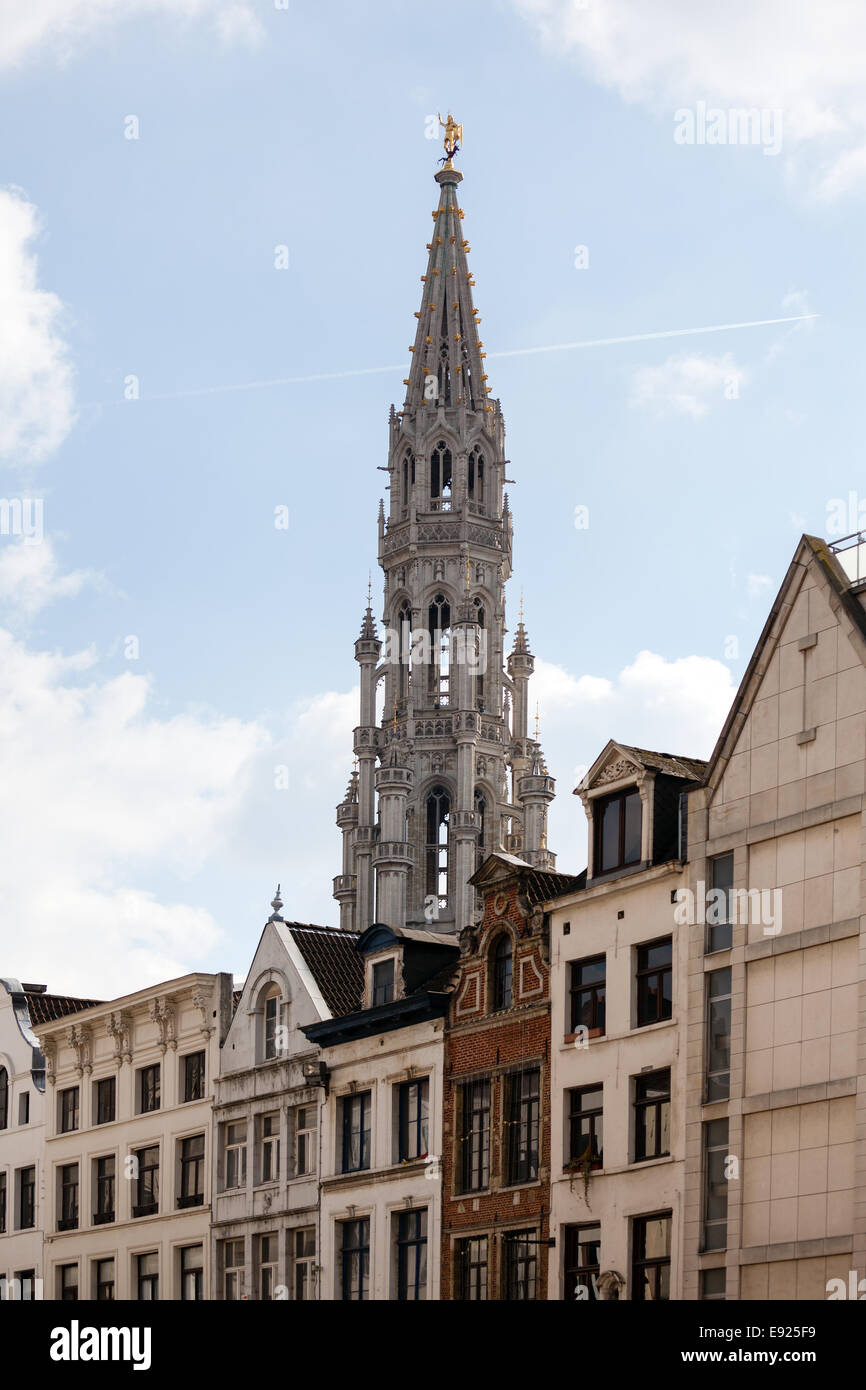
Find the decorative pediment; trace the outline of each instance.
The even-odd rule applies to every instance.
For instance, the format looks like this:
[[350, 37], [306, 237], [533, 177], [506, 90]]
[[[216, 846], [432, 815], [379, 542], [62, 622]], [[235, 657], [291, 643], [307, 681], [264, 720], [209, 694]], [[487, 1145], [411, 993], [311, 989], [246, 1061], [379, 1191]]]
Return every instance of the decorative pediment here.
[[594, 786], [602, 785], [618, 781], [630, 776], [637, 774], [640, 770], [631, 760], [624, 757], [619, 757], [608, 763], [597, 775], [592, 782]]

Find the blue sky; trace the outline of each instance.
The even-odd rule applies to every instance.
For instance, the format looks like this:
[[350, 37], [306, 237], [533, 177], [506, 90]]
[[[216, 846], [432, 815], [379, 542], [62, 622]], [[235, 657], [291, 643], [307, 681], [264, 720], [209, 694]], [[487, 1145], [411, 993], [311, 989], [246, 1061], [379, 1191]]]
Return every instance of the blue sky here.
[[[822, 24], [769, 0], [705, 15], [677, 0], [608, 0], [490, 0], [437, 11], [398, 0], [277, 7], [262, 0], [33, 0], [28, 9], [0, 0], [0, 306], [0, 423], [4, 497], [44, 500], [44, 541], [0, 535], [2, 802], [6, 825], [3, 973], [91, 993], [122, 992], [192, 968], [245, 970], [278, 878], [292, 918], [337, 923], [329, 885], [341, 852], [332, 814], [349, 774], [355, 707], [353, 645], [375, 551], [389, 404], [399, 402], [420, 293], [440, 146], [427, 138], [430, 115], [449, 106], [464, 126], [462, 202], [492, 387], [505, 409], [516, 530], [510, 618], [524, 590], [545, 750], [559, 789], [549, 836], [563, 869], [583, 867], [583, 812], [570, 790], [609, 736], [696, 756], [708, 754], [802, 530], [827, 535], [831, 501], [865, 491], [861, 439], [865, 129], [859, 104], [866, 20], [843, 0], [824, 5]], [[677, 144], [674, 113], [700, 104], [782, 111], [782, 150], [769, 156], [759, 144]], [[499, 358], [516, 350], [785, 317], [798, 322]], [[289, 530], [273, 526], [279, 505], [290, 508]], [[275, 247], [288, 247], [289, 269], [275, 268]], [[129, 377], [138, 378], [140, 399], [123, 399]]]

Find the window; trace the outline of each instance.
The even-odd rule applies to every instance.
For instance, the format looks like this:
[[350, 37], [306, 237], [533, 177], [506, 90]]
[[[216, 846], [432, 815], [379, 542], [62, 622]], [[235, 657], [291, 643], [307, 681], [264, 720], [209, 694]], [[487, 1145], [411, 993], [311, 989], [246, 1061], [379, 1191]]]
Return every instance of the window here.
[[204, 1202], [204, 1170], [205, 1138], [204, 1133], [180, 1140], [180, 1191], [177, 1204], [179, 1209], [201, 1206]]
[[571, 1165], [588, 1163], [590, 1170], [599, 1169], [603, 1166], [603, 1085], [598, 1085], [569, 1090], [569, 1161]]
[[724, 1301], [726, 1297], [726, 1271], [724, 1267], [710, 1269], [700, 1271], [700, 1300], [705, 1301]]
[[143, 1301], [158, 1301], [158, 1277], [159, 1261], [158, 1252], [151, 1252], [146, 1254], [141, 1254], [136, 1257], [136, 1271], [137, 1299]]
[[34, 1297], [35, 1275], [35, 1269], [26, 1269], [28, 1270], [18, 1271], [14, 1276], [17, 1286], [20, 1291], [20, 1301], [33, 1301]]
[[635, 1162], [643, 1161], [668, 1155], [670, 1151], [670, 1068], [635, 1077]]
[[115, 1301], [115, 1263], [113, 1258], [97, 1260], [95, 1271], [95, 1293], [96, 1301]]
[[595, 873], [600, 874], [639, 863], [641, 854], [641, 798], [637, 789], [632, 788], [603, 798], [596, 803], [594, 824], [595, 856]]
[[32, 1229], [35, 1225], [35, 1205], [36, 1171], [35, 1166], [29, 1166], [18, 1170], [18, 1229]]
[[274, 1299], [278, 1278], [278, 1236], [274, 1233], [258, 1236], [258, 1298], [263, 1301], [270, 1301]]
[[299, 1301], [311, 1301], [315, 1299], [315, 1261], [316, 1247], [314, 1226], [294, 1231], [294, 1257], [293, 1261], [294, 1271], [294, 1298]]
[[6, 1129], [8, 1125], [9, 1078], [7, 1069], [4, 1067], [0, 1067], [0, 1130]]
[[446, 906], [448, 890], [448, 852], [450, 809], [450, 796], [443, 786], [435, 786], [426, 798], [426, 894], [436, 899], [441, 907]]
[[223, 1296], [226, 1301], [241, 1301], [243, 1289], [244, 1257], [244, 1239], [235, 1239], [224, 1241], [223, 1246], [223, 1267], [224, 1273]]
[[728, 1099], [730, 1092], [730, 1051], [732, 974], [730, 966], [708, 973], [706, 987], [707, 1035], [707, 1065], [706, 1096], [707, 1102]]
[[225, 1131], [225, 1189], [239, 1188], [246, 1185], [247, 1155], [247, 1129], [246, 1122], [227, 1124]]
[[398, 1301], [421, 1301], [427, 1298], [427, 1208], [403, 1211], [396, 1214], [397, 1296]]
[[261, 1125], [262, 1144], [261, 1155], [261, 1181], [264, 1183], [278, 1181], [280, 1174], [280, 1117], [279, 1112], [272, 1112], [261, 1117]]
[[264, 1009], [264, 1056], [266, 1060], [275, 1058], [277, 1054], [277, 1046], [280, 1011], [280, 995], [273, 994], [265, 1000]]
[[186, 1056], [182, 1059], [183, 1071], [183, 1099], [184, 1103], [203, 1099], [205, 1095], [205, 1051], [200, 1051]]
[[58, 1294], [60, 1301], [78, 1301], [78, 1264], [67, 1264], [59, 1267]]
[[566, 1226], [565, 1231], [565, 1300], [597, 1300], [597, 1282], [600, 1269], [600, 1224], [586, 1226]]
[[144, 1068], [139, 1071], [139, 1113], [149, 1113], [160, 1109], [160, 1064], [155, 1064]]
[[116, 1117], [116, 1078], [112, 1076], [98, 1080], [95, 1084], [96, 1100], [96, 1124], [102, 1124], [113, 1122]]
[[508, 1079], [509, 1110], [508, 1159], [508, 1181], [512, 1184], [534, 1181], [538, 1178], [539, 1156], [539, 1098], [540, 1076], [538, 1069], [512, 1074]]
[[402, 1083], [398, 1089], [398, 1161], [404, 1162], [426, 1157], [428, 1153], [429, 1101], [429, 1080], [425, 1078]]
[[7, 1174], [4, 1172], [0, 1174], [0, 1234], [6, 1233], [7, 1211]]
[[711, 890], [716, 890], [713, 901], [707, 904], [706, 921], [707, 926], [706, 945], [707, 953], [728, 949], [732, 946], [731, 898], [733, 885], [734, 863], [733, 851], [710, 860], [710, 882]]
[[605, 1029], [606, 993], [606, 957], [602, 956], [572, 963], [570, 988], [571, 1004], [570, 1033], [576, 1033], [580, 1027], [588, 1029], [590, 1036], [604, 1035]]
[[[434, 509], [449, 510], [451, 505], [452, 467], [452, 456], [445, 440], [440, 440], [432, 452], [430, 462], [430, 495], [434, 502]], [[440, 395], [450, 402], [450, 385], [440, 377]], [[447, 374], [449, 370], [447, 356], [440, 368]], [[441, 499], [440, 503], [436, 506], [436, 499]]]
[[455, 1281], [458, 1298], [463, 1301], [486, 1301], [488, 1297], [488, 1236], [463, 1238], [457, 1242], [455, 1264]]
[[513, 1002], [513, 950], [511, 938], [508, 933], [501, 933], [492, 946], [490, 954], [491, 966], [491, 994], [490, 1007], [493, 1012], [510, 1008]]
[[[474, 796], [474, 806], [478, 836], [475, 855], [475, 866], [476, 870], [480, 869], [484, 861], [487, 842], [487, 800], [481, 788], [476, 788]], [[477, 677], [479, 692], [479, 708], [483, 703], [483, 676], [479, 673]], [[480, 906], [483, 900], [478, 894], [476, 900]]]
[[61, 1166], [59, 1170], [59, 1206], [58, 1231], [65, 1231], [77, 1229], [78, 1225], [78, 1210], [79, 1174], [78, 1163]]
[[462, 1107], [460, 1129], [461, 1161], [460, 1165], [461, 1187], [462, 1192], [477, 1191], [488, 1188], [489, 1179], [490, 1121], [490, 1080], [477, 1080], [462, 1084], [459, 1094]]
[[95, 1225], [108, 1223], [115, 1221], [115, 1157], [111, 1155], [95, 1159], [95, 1181], [96, 1209], [93, 1219]]
[[503, 1236], [504, 1264], [503, 1292], [506, 1299], [510, 1301], [527, 1301], [536, 1299], [537, 1259], [537, 1235], [535, 1231], [508, 1232]]
[[667, 1301], [670, 1294], [671, 1212], [664, 1212], [659, 1214], [633, 1218], [633, 1244], [632, 1299], [640, 1301]]
[[704, 1231], [703, 1250], [725, 1249], [727, 1241], [727, 1221], [728, 1187], [726, 1171], [728, 1151], [728, 1120], [724, 1118], [711, 1121], [704, 1126]]
[[297, 1176], [303, 1176], [315, 1172], [316, 1166], [315, 1140], [317, 1123], [315, 1106], [298, 1107], [295, 1112], [295, 1171]]
[[344, 1096], [342, 1102], [342, 1172], [350, 1172], [363, 1170], [370, 1168], [370, 1124], [371, 1092]]
[[79, 1123], [79, 1089], [77, 1086], [62, 1090], [59, 1095], [60, 1117], [60, 1133], [77, 1131]]
[[668, 937], [637, 947], [637, 1027], [646, 1026], [672, 1017], [672, 939]]
[[468, 497], [478, 502], [479, 506], [483, 506], [484, 498], [484, 457], [478, 450], [472, 450], [468, 458]]
[[133, 1219], [157, 1212], [159, 1199], [159, 1146], [150, 1146], [135, 1152], [137, 1177], [135, 1190], [136, 1200], [132, 1210]]
[[19, 1104], [18, 1123], [23, 1126], [29, 1124], [30, 1108], [30, 1092], [26, 1090], [19, 1094]]
[[203, 1248], [201, 1244], [182, 1248], [180, 1252], [181, 1296], [181, 1301], [203, 1301]]
[[369, 1218], [364, 1218], [340, 1223], [340, 1296], [343, 1301], [365, 1301], [369, 1296], [369, 1250], [370, 1228]]
[[388, 1004], [394, 1000], [394, 959], [385, 961], [375, 964], [372, 971], [372, 1006]]

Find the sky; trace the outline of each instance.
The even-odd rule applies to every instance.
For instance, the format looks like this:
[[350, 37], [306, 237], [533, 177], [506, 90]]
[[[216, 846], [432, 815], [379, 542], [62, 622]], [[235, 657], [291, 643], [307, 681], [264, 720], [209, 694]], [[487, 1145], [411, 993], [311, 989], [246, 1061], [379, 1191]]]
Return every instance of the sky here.
[[358, 694], [353, 650], [371, 573], [381, 613], [376, 524], [390, 404], [400, 405], [436, 193], [439, 110], [464, 124], [461, 197], [493, 394], [504, 409], [516, 541], [507, 619], [513, 631], [521, 591], [537, 666], [531, 694], [556, 792], [548, 840], [565, 872], [584, 867], [585, 816], [572, 788], [610, 738], [691, 756], [709, 755], [802, 531], [834, 538], [866, 525], [862, 456], [866, 11], [858, 0], [733, 0], [722, 8], [670, 0], [473, 0], [454, 9], [389, 0], [0, 0], [0, 903], [0, 974], [106, 999], [195, 969], [245, 973], [279, 880], [287, 919], [337, 925], [330, 881], [341, 865], [334, 811], [348, 779]]

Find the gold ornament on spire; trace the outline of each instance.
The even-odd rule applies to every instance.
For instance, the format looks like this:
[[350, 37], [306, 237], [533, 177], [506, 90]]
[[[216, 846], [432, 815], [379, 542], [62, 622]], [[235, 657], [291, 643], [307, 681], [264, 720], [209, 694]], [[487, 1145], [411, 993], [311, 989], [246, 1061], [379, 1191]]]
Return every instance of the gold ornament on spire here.
[[535, 742], [538, 743], [539, 741], [539, 707], [538, 702], [536, 706], [535, 719]]
[[445, 152], [444, 158], [439, 161], [445, 169], [453, 169], [452, 159], [461, 147], [463, 136], [463, 125], [455, 122], [449, 110], [446, 122], [442, 120], [441, 113], [437, 113], [440, 125], [444, 130], [443, 145]]

